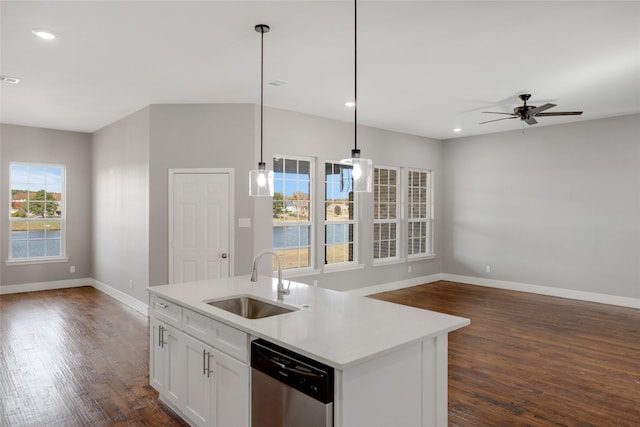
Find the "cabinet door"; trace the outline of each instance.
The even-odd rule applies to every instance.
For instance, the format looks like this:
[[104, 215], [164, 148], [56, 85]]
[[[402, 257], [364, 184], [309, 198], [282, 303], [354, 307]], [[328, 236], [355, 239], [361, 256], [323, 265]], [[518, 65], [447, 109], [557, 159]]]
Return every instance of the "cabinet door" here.
[[185, 357], [184, 346], [182, 338], [184, 336], [183, 332], [172, 327], [168, 326], [163, 331], [164, 342], [165, 371], [164, 397], [179, 408], [182, 408], [185, 394], [186, 381], [185, 376]]
[[182, 334], [182, 350], [184, 353], [184, 365], [185, 391], [183, 405], [182, 409], [189, 418], [199, 426], [204, 426], [213, 425], [212, 420], [212, 415], [214, 411], [211, 398], [215, 376], [213, 369], [213, 348], [186, 334]]
[[150, 317], [149, 329], [150, 329], [150, 365], [149, 377], [150, 385], [159, 392], [163, 392], [165, 380], [165, 373], [167, 368], [166, 364], [164, 336], [164, 329], [167, 325], [153, 317]]
[[228, 427], [249, 427], [249, 366], [187, 334], [154, 317], [150, 317], [150, 384], [161, 393], [162, 397], [185, 415], [194, 425], [201, 426]]
[[214, 421], [213, 425], [219, 427], [249, 427], [249, 366], [225, 354], [214, 349], [213, 356], [211, 360], [215, 378], [213, 395]]

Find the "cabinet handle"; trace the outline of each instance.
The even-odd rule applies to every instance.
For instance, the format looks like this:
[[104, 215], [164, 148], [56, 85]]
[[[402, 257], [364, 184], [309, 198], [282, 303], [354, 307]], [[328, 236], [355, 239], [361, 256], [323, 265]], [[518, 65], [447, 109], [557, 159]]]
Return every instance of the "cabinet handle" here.
[[206, 375], [208, 379], [209, 378], [211, 373], [210, 366], [210, 360], [211, 356], [210, 352], [205, 352], [207, 351], [203, 349], [203, 375]]
[[167, 304], [159, 303], [155, 303], [161, 307], [161, 308], [166, 309], [169, 307]]
[[158, 345], [159, 347], [163, 348], [165, 343], [164, 338], [164, 331], [167, 329], [160, 325], [158, 330], [158, 334], [159, 338]]

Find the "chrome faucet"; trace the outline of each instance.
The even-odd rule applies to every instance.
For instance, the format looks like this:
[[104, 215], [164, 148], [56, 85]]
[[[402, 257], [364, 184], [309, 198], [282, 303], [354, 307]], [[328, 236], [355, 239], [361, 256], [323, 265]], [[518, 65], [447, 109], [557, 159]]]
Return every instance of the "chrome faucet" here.
[[276, 259], [278, 271], [277, 296], [278, 299], [282, 300], [284, 295], [289, 295], [290, 291], [289, 286], [285, 289], [282, 280], [282, 272], [280, 260], [278, 254], [272, 251], [266, 250], [259, 253], [254, 257], [252, 265], [251, 276], [250, 280], [253, 282], [257, 282], [257, 266], [259, 261], [263, 255], [267, 254], [271, 254]]

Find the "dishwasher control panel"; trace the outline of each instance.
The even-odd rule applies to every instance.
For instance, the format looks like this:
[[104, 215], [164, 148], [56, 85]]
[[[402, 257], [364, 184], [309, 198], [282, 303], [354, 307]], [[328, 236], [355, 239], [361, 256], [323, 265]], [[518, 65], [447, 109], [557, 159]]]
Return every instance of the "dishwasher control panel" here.
[[251, 367], [282, 382], [323, 403], [333, 403], [334, 373], [333, 368], [304, 356], [261, 339], [251, 342]]

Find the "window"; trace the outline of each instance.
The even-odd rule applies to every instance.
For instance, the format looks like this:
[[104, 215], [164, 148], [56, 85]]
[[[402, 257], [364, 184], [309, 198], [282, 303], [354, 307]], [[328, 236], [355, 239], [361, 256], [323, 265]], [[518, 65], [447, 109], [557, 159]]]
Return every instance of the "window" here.
[[373, 187], [374, 195], [374, 224], [373, 247], [373, 256], [374, 260], [381, 260], [397, 258], [398, 241], [399, 237], [398, 192], [398, 170], [394, 168], [375, 167]]
[[[280, 257], [283, 269], [307, 268], [311, 267], [312, 251], [312, 211], [313, 207], [311, 194], [312, 182], [312, 160], [307, 158], [298, 158], [287, 156], [274, 157], [273, 235], [273, 249]], [[272, 268], [276, 269], [276, 260]]]
[[351, 190], [351, 175], [352, 167], [334, 163], [325, 163], [325, 170], [325, 261], [325, 265], [348, 263], [354, 262], [355, 256], [356, 228], [354, 194]]
[[10, 235], [9, 260], [18, 261], [40, 260], [65, 257], [64, 185], [65, 170], [63, 166], [26, 164], [13, 163], [10, 167], [11, 202], [10, 207]]
[[408, 257], [430, 255], [433, 253], [433, 248], [432, 229], [433, 225], [432, 180], [431, 171], [408, 170], [408, 197], [407, 201], [408, 223]]

